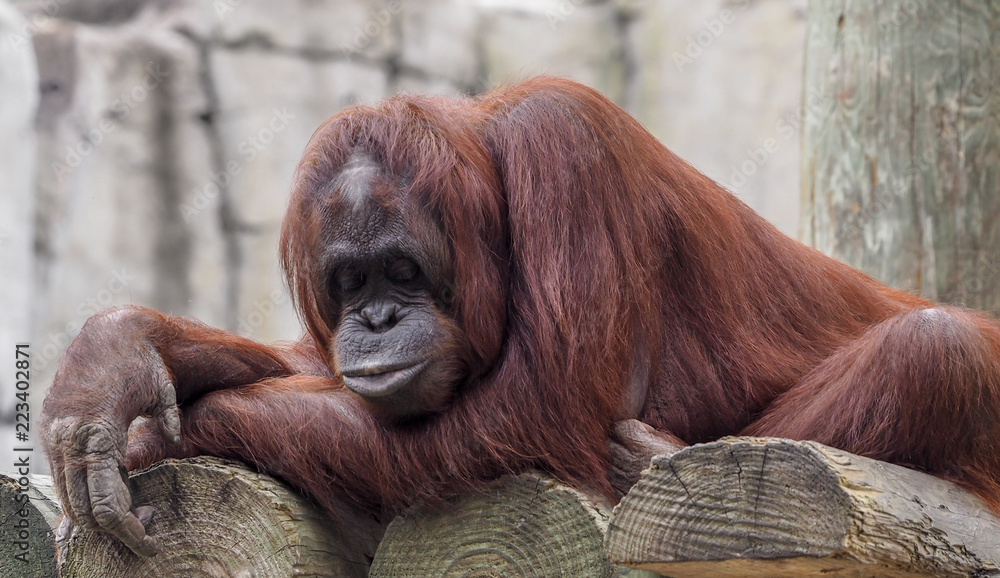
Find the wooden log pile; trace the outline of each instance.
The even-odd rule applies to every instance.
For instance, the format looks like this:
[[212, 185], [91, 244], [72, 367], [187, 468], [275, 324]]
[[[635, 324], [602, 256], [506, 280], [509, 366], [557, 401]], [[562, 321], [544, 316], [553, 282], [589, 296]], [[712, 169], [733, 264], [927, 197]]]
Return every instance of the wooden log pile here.
[[817, 443], [755, 438], [729, 438], [693, 447], [669, 456], [658, 456], [617, 508], [609, 525], [606, 543], [608, 555], [617, 562], [681, 578], [689, 576], [975, 576], [1000, 575], [1000, 520], [975, 496], [953, 484], [914, 470], [853, 455]]
[[[728, 438], [655, 457], [632, 489], [614, 509], [601, 495], [563, 485], [540, 472], [504, 477], [475, 492], [410, 509], [383, 528], [361, 512], [348, 512], [339, 527], [323, 517], [305, 500], [279, 482], [235, 463], [211, 458], [166, 461], [130, 477], [136, 502], [157, 508], [148, 530], [158, 539], [160, 554], [143, 560], [103, 534], [77, 529], [58, 549], [60, 575], [87, 578], [129, 576], [443, 576], [452, 575], [745, 577], [749, 576], [1000, 576], [1000, 520], [977, 497], [953, 484], [919, 472], [845, 453], [816, 443], [757, 438]], [[0, 476], [0, 576], [53, 576], [57, 554], [53, 541], [59, 511], [48, 481], [41, 476], [25, 480]], [[20, 561], [17, 523], [21, 508], [29, 508], [28, 563]], [[26, 480], [30, 502], [18, 497]]]

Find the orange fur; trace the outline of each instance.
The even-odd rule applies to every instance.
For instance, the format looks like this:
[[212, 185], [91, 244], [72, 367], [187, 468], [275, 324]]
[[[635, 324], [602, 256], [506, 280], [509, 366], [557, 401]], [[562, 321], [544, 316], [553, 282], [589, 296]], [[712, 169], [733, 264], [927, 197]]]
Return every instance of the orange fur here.
[[[615, 420], [633, 416], [692, 443], [740, 433], [813, 439], [854, 452], [925, 469], [971, 488], [997, 509], [1000, 490], [1000, 326], [971, 311], [941, 308], [892, 289], [787, 237], [722, 188], [669, 152], [625, 112], [589, 88], [561, 79], [537, 78], [473, 100], [398, 95], [372, 107], [352, 107], [317, 129], [298, 168], [281, 247], [287, 277], [310, 334], [285, 357], [294, 374], [210, 393], [185, 405], [184, 431], [192, 451], [244, 458], [289, 481], [322, 503], [343, 496], [372, 508], [394, 508], [468, 487], [505, 472], [540, 466], [567, 481], [595, 486], [608, 494], [606, 436]], [[327, 346], [332, 336], [331, 315], [312, 293], [318, 286], [314, 238], [331, 214], [315, 208], [335, 192], [327, 186], [356, 147], [362, 147], [395, 175], [409, 175], [407, 191], [437, 215], [451, 244], [456, 300], [453, 318], [472, 343], [471, 364], [478, 370], [444, 413], [410, 424], [385, 424], [374, 418], [361, 401], [339, 386]], [[636, 413], [625, 402], [635, 375], [643, 376]]]

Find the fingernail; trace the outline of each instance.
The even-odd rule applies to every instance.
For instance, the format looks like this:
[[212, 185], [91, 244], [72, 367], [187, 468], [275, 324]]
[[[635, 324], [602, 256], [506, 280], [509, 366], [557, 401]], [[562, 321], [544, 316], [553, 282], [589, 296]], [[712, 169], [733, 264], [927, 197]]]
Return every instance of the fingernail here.
[[66, 515], [64, 515], [57, 530], [56, 536], [56, 540], [60, 542], [66, 540], [69, 536], [72, 530], [73, 525], [71, 519]]
[[142, 546], [142, 551], [137, 553], [145, 557], [152, 557], [157, 555], [158, 551], [157, 545], [155, 541], [152, 537], [147, 536], [143, 539]]

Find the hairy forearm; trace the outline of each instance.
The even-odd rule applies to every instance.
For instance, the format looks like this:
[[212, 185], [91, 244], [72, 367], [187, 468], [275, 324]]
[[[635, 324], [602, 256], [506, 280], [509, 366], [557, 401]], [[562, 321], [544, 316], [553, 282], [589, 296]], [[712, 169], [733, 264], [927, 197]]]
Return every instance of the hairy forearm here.
[[290, 481], [325, 507], [336, 505], [338, 497], [372, 509], [377, 509], [383, 500], [378, 480], [386, 480], [387, 448], [379, 426], [356, 397], [334, 380], [304, 376], [293, 377], [273, 379], [254, 385], [210, 393], [194, 401], [182, 411], [182, 430], [186, 455], [212, 455], [236, 459], [252, 464], [273, 475]]
[[[463, 395], [445, 413], [406, 423], [387, 423], [379, 421], [356, 395], [345, 389], [337, 380], [298, 375], [206, 394], [183, 409], [182, 428], [187, 455], [207, 454], [241, 460], [286, 480], [324, 506], [333, 498], [345, 499], [373, 511], [393, 511], [429, 497], [435, 498], [466, 489], [484, 480], [532, 466], [547, 467], [542, 441], [525, 436], [522, 428], [509, 432], [510, 417], [526, 411], [489, 398], [485, 389]], [[565, 473], [554, 468], [553, 472], [575, 480], [574, 472]], [[571, 423], [561, 430], [570, 436]], [[602, 435], [596, 443], [605, 443]]]
[[182, 428], [186, 455], [212, 455], [242, 460], [290, 482], [325, 507], [341, 498], [373, 511], [392, 511], [428, 497], [437, 497], [467, 488], [483, 479], [511, 471], [504, 463], [515, 450], [502, 450], [486, 439], [484, 423], [474, 424], [461, 417], [465, 409], [453, 406], [452, 412], [409, 423], [385, 423], [378, 420], [357, 396], [342, 386], [337, 380], [300, 375], [274, 379], [258, 384], [209, 393], [183, 409]]
[[177, 392], [178, 404], [182, 405], [189, 400], [214, 390], [255, 383], [268, 378], [290, 375], [294, 372], [276, 349], [225, 331], [214, 328], [183, 318], [148, 312], [155, 316], [144, 320], [147, 325], [146, 334], [172, 374]]

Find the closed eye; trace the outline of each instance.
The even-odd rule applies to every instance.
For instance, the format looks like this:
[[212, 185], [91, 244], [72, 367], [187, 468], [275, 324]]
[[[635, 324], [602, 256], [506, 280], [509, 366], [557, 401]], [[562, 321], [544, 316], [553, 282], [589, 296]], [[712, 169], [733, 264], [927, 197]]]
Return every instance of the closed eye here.
[[419, 275], [420, 271], [419, 266], [412, 260], [405, 258], [400, 258], [393, 261], [386, 266], [385, 271], [387, 278], [392, 281], [398, 283], [412, 281]]
[[366, 278], [363, 272], [357, 269], [350, 268], [339, 269], [335, 274], [335, 281], [338, 288], [345, 292], [353, 292], [358, 290], [365, 284]]

